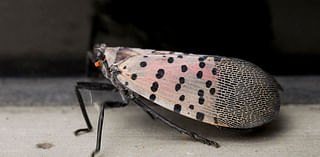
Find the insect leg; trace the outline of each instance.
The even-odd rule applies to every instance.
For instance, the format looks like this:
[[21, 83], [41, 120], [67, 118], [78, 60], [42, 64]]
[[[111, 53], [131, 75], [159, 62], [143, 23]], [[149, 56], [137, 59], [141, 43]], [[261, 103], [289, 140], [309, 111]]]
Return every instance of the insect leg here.
[[83, 133], [89, 132], [92, 130], [92, 126], [89, 119], [81, 94], [79, 89], [97, 90], [111, 90], [115, 87], [109, 84], [104, 83], [88, 82], [77, 82], [77, 84], [75, 87], [75, 91], [80, 107], [84, 118], [87, 125], [87, 128], [79, 129], [74, 132], [75, 136], [80, 135], [81, 132], [85, 132]]
[[103, 104], [101, 104], [100, 108], [100, 112], [98, 124], [97, 136], [96, 145], [96, 149], [92, 152], [91, 156], [94, 157], [96, 153], [97, 154], [100, 151], [101, 145], [102, 130], [104, 115], [104, 109], [105, 105]]
[[175, 129], [180, 132], [180, 133], [185, 134], [189, 136], [195, 140], [208, 145], [212, 145], [218, 148], [219, 146], [220, 145], [216, 142], [205, 138], [201, 136], [194, 132], [189, 131], [179, 126], [168, 120], [146, 105], [140, 100], [136, 98], [133, 98], [133, 101], [139, 106], [143, 108], [143, 110], [144, 110], [152, 115], [153, 117], [158, 119], [169, 126], [170, 127]]

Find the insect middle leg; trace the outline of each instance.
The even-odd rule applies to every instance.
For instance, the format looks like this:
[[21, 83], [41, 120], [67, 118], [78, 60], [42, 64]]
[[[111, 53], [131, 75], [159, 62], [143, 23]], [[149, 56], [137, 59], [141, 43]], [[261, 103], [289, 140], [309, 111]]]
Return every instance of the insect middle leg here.
[[84, 128], [76, 130], [74, 133], [76, 136], [81, 134], [82, 133], [86, 133], [91, 131], [92, 130], [92, 126], [87, 113], [83, 99], [80, 92], [80, 89], [95, 90], [113, 90], [115, 87], [113, 85], [104, 83], [90, 82], [77, 82], [77, 84], [75, 87], [75, 91], [80, 107], [84, 118], [87, 125], [87, 128]]
[[133, 101], [139, 106], [143, 108], [143, 110], [144, 110], [152, 115], [153, 117], [158, 119], [169, 126], [170, 127], [175, 129], [180, 132], [180, 133], [185, 134], [189, 136], [195, 140], [208, 145], [212, 145], [218, 148], [219, 146], [220, 145], [216, 142], [205, 138], [201, 136], [194, 132], [189, 131], [179, 126], [168, 120], [155, 111], [145, 104], [140, 100], [137, 98], [133, 98]]

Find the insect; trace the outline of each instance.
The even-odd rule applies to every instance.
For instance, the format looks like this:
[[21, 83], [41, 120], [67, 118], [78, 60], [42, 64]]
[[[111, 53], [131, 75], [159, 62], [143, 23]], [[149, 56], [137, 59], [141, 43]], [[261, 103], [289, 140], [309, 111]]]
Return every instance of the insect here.
[[[78, 82], [76, 89], [76, 94], [85, 120], [88, 127], [74, 132], [78, 135], [83, 132], [88, 132], [92, 130], [92, 126], [89, 120], [79, 89], [100, 90], [111, 90], [115, 88], [119, 91], [125, 105], [130, 101], [134, 102], [145, 110], [153, 119], [158, 119], [181, 133], [185, 134], [202, 143], [219, 147], [218, 143], [203, 137], [194, 132], [189, 131], [170, 121], [153, 110], [144, 103], [141, 99], [146, 99], [164, 108], [181, 115], [198, 121], [216, 126], [245, 129], [257, 127], [272, 121], [276, 116], [280, 109], [280, 99], [279, 92], [280, 86], [272, 76], [265, 72], [257, 66], [249, 62], [240, 59], [217, 56], [189, 54], [169, 51], [160, 51], [145, 49], [117, 47], [107, 47], [106, 44], [96, 45], [93, 51], [92, 60], [111, 84], [90, 82]], [[98, 124], [96, 150], [91, 154], [93, 156], [100, 151], [102, 128], [104, 113], [104, 105], [101, 105]]]

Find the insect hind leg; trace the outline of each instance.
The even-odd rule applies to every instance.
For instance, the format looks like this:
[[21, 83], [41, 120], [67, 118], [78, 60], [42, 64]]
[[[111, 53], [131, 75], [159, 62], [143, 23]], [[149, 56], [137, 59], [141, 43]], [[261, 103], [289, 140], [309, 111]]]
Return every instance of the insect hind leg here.
[[113, 85], [105, 83], [89, 82], [77, 82], [77, 84], [75, 87], [75, 91], [80, 107], [85, 121], [87, 125], [87, 128], [84, 128], [76, 130], [74, 133], [77, 136], [83, 133], [86, 133], [91, 131], [92, 130], [92, 126], [86, 110], [85, 103], [84, 105], [83, 99], [80, 92], [80, 89], [95, 90], [108, 90], [106, 91], [113, 90], [115, 87]]
[[217, 142], [207, 139], [201, 136], [194, 132], [189, 131], [179, 126], [168, 120], [152, 109], [145, 104], [140, 100], [137, 98], [133, 98], [133, 101], [139, 106], [143, 108], [143, 110], [144, 110], [155, 118], [158, 119], [169, 126], [170, 127], [175, 129], [179, 132], [183, 134], [185, 134], [189, 136], [195, 140], [208, 145], [212, 145], [216, 147], [217, 149], [220, 145]]

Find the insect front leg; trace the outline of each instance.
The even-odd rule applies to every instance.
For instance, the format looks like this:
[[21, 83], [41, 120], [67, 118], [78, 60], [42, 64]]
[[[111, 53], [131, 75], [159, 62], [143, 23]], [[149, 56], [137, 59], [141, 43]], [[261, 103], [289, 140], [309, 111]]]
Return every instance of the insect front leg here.
[[219, 146], [220, 145], [216, 142], [205, 138], [201, 136], [194, 132], [189, 131], [179, 126], [168, 120], [152, 109], [146, 105], [140, 100], [137, 98], [133, 98], [133, 101], [139, 106], [143, 108], [143, 110], [144, 110], [152, 115], [153, 117], [158, 119], [169, 126], [170, 127], [175, 129], [180, 132], [180, 133], [185, 134], [189, 136], [195, 140], [208, 145], [212, 145], [216, 147], [217, 149]]
[[77, 84], [75, 87], [75, 91], [80, 107], [84, 118], [87, 125], [87, 128], [84, 128], [76, 130], [74, 133], [76, 136], [81, 134], [82, 133], [86, 133], [91, 131], [92, 130], [92, 126], [87, 113], [83, 99], [80, 92], [80, 89], [95, 90], [113, 90], [114, 88], [114, 86], [109, 84], [104, 83], [88, 82], [77, 82]]
[[96, 145], [96, 149], [92, 152], [91, 156], [94, 157], [96, 153], [97, 154], [99, 152], [100, 152], [101, 145], [102, 131], [103, 122], [104, 116], [104, 110], [105, 104], [101, 104], [100, 107], [100, 113], [98, 123], [97, 136]]

